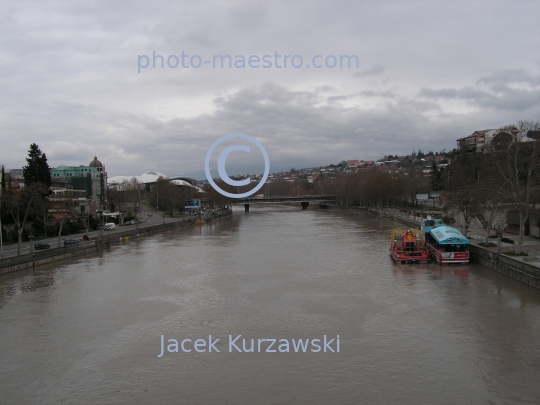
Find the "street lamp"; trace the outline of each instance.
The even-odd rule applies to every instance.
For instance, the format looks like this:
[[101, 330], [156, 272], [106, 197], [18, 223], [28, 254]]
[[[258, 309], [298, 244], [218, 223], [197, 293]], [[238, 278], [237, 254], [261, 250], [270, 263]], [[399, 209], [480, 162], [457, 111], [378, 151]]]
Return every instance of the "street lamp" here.
[[136, 229], [138, 232], [138, 223], [139, 225], [138, 216], [138, 210], [139, 206], [137, 202], [135, 205], [135, 217]]
[[0, 249], [1, 257], [3, 260], [4, 256], [3, 247], [2, 233], [1, 216], [0, 217]]
[[503, 232], [502, 231], [500, 225], [498, 225], [497, 229], [498, 247], [498, 255], [500, 254], [501, 250], [501, 237]]
[[90, 207], [91, 200], [87, 200], [86, 209], [87, 216], [86, 227], [86, 234], [88, 235], [89, 230], [90, 226], [89, 225]]

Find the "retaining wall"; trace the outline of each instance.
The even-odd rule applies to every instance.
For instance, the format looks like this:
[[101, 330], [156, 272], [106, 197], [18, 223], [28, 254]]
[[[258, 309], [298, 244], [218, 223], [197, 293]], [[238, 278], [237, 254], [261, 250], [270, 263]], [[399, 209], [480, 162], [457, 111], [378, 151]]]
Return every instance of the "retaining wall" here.
[[98, 250], [98, 245], [97, 241], [91, 241], [77, 245], [73, 245], [45, 250], [41, 250], [18, 256], [7, 258], [0, 260], [0, 275], [7, 273], [34, 267], [39, 265], [80, 255], [85, 254], [90, 252], [94, 252]]
[[421, 224], [421, 218], [415, 219], [417, 217], [406, 217], [401, 215], [397, 215], [390, 213], [381, 212], [375, 209], [366, 210], [370, 213], [381, 217], [395, 220], [413, 228], [420, 228]]
[[540, 268], [504, 255], [499, 255], [495, 252], [489, 250], [479, 246], [470, 245], [469, 249], [471, 253], [471, 258], [475, 261], [489, 268], [523, 283], [540, 290]]

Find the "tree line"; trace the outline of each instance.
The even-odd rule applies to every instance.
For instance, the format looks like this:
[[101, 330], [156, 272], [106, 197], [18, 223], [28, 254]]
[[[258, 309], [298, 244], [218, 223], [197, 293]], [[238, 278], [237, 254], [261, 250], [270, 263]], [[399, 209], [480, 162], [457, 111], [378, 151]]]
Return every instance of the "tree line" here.
[[[540, 122], [520, 121], [515, 124], [504, 126], [498, 129], [491, 142], [485, 145], [484, 153], [467, 153], [457, 150], [445, 155], [453, 158], [449, 166], [439, 168], [433, 161], [429, 173], [424, 173], [425, 167], [413, 167], [407, 162], [405, 170], [387, 166], [367, 167], [355, 173], [338, 173], [335, 177], [319, 176], [311, 183], [305, 178], [296, 178], [289, 181], [278, 179], [264, 186], [260, 191], [266, 195], [289, 195], [328, 194], [334, 195], [338, 206], [388, 206], [415, 207], [417, 194], [441, 193], [442, 210], [459, 214], [463, 217], [463, 233], [466, 234], [473, 218], [482, 217], [486, 225], [486, 238], [498, 215], [513, 211], [519, 218], [518, 250], [522, 249], [527, 221], [540, 218]], [[247, 191], [255, 186], [233, 187], [223, 183], [219, 183], [224, 190], [236, 193]], [[229, 203], [233, 201], [219, 195], [209, 186], [206, 191], [214, 198]], [[424, 155], [419, 149], [418, 155]]]
[[[433, 161], [430, 174], [424, 173], [423, 168], [408, 167], [406, 172], [383, 166], [365, 168], [355, 173], [339, 173], [334, 177], [318, 176], [312, 181], [299, 177], [292, 180], [278, 179], [263, 186], [259, 192], [265, 195], [288, 195], [329, 194], [334, 195], [338, 206], [388, 206], [415, 207], [417, 194], [440, 192], [444, 210], [462, 214], [465, 235], [473, 219], [479, 216], [485, 218], [487, 237], [496, 217], [510, 210], [519, 216], [519, 233], [517, 249], [522, 249], [527, 221], [540, 216], [540, 122], [520, 121], [516, 124], [500, 127], [491, 142], [485, 146], [485, 153], [451, 153], [452, 161], [447, 167], [439, 169]], [[50, 189], [51, 182], [50, 171], [45, 153], [34, 143], [30, 147], [23, 172], [25, 188], [13, 189], [11, 181], [7, 181], [2, 167], [2, 196], [0, 202], [0, 220], [14, 227], [16, 235], [8, 235], [2, 226], [3, 237], [16, 239], [19, 249], [28, 222], [32, 222], [35, 232], [49, 233], [46, 223], [52, 199]], [[145, 196], [150, 206], [166, 212], [183, 211], [185, 201], [195, 197], [194, 189], [184, 187], [178, 187], [166, 179], [160, 178]], [[141, 209], [141, 184], [133, 179], [109, 190], [109, 205], [112, 212], [116, 209], [136, 217]], [[72, 221], [73, 202], [59, 198], [55, 204], [55, 209], [64, 213], [54, 225], [59, 238], [65, 221], [68, 225], [68, 231], [77, 231], [85, 227], [80, 220]], [[228, 206], [235, 200], [223, 196], [211, 187], [205, 185], [207, 205]], [[233, 193], [242, 193], [251, 190], [255, 185], [235, 187], [218, 180], [217, 184], [224, 190]]]

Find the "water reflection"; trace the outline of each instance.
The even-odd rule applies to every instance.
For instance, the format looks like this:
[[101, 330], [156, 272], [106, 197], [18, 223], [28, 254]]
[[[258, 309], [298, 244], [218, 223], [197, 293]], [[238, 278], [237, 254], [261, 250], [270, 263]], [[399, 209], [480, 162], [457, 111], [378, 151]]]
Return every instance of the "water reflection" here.
[[[398, 224], [353, 211], [321, 210], [300, 211], [297, 207], [252, 207], [248, 215], [237, 209], [233, 217], [199, 227], [193, 227], [124, 242], [103, 252], [0, 278], [0, 344], [3, 360], [0, 366], [0, 403], [106, 403], [264, 404], [283, 403], [306, 404], [348, 403], [399, 404], [500, 404], [539, 403], [540, 356], [536, 345], [540, 336], [540, 295], [537, 291], [474, 264], [467, 266], [440, 266], [436, 264], [394, 264], [388, 255], [389, 231]], [[226, 340], [229, 334], [241, 334], [247, 338], [311, 338], [324, 335], [341, 335], [341, 353], [177, 353], [157, 359], [160, 334], [179, 339], [215, 336]]]

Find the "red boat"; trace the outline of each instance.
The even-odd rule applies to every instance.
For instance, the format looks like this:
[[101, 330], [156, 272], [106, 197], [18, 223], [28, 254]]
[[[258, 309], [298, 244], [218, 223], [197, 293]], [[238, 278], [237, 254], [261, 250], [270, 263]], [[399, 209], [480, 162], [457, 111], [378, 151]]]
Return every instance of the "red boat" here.
[[429, 255], [425, 245], [422, 233], [419, 229], [409, 229], [405, 231], [399, 228], [396, 228], [391, 231], [392, 242], [389, 250], [392, 259], [398, 263], [427, 263], [429, 260]]

